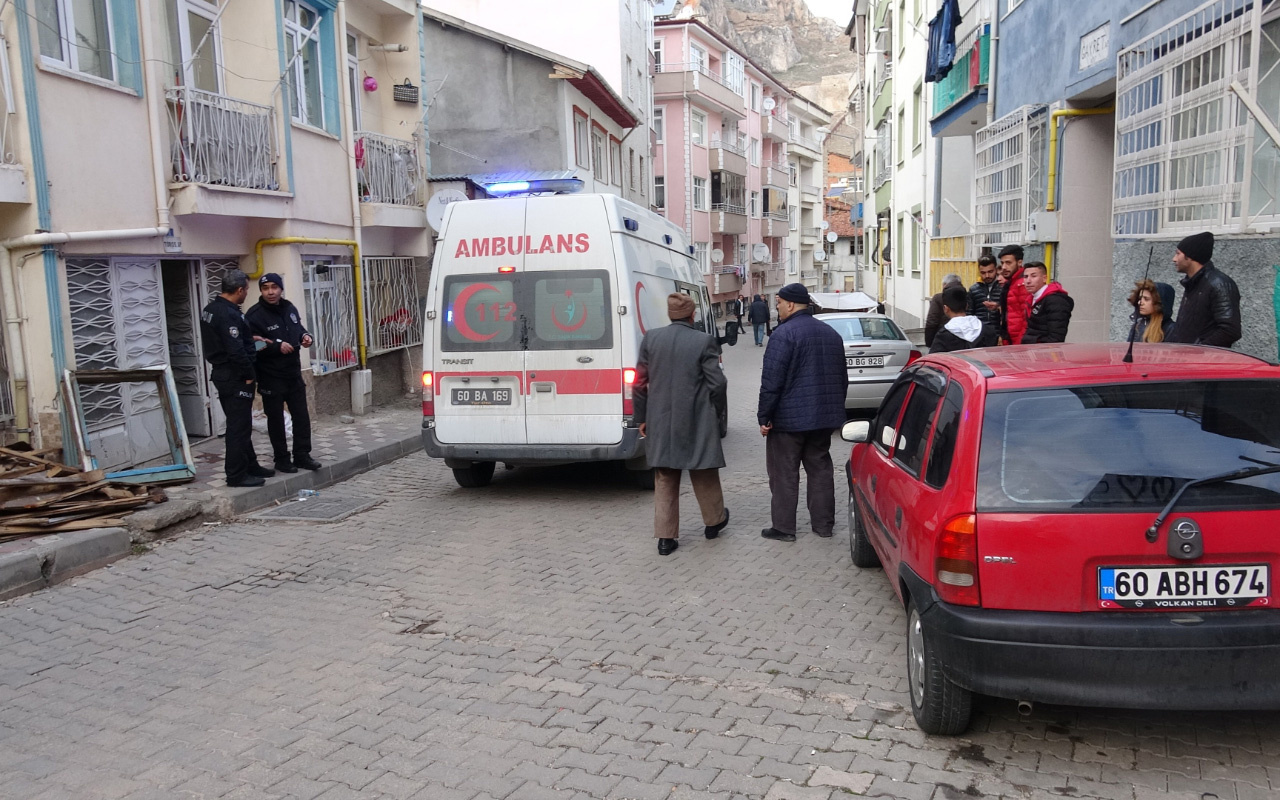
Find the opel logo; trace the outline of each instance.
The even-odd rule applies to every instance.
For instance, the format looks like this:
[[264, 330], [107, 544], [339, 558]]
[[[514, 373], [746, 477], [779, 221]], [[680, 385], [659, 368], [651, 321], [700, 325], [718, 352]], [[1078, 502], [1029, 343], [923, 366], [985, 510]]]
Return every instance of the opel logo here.
[[1184, 541], [1189, 541], [1195, 539], [1201, 532], [1199, 527], [1191, 518], [1180, 518], [1174, 522], [1171, 527], [1171, 531]]

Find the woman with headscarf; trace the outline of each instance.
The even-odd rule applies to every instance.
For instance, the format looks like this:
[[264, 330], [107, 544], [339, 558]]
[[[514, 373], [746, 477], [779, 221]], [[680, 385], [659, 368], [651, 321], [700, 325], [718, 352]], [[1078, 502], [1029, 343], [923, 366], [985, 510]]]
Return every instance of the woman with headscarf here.
[[1133, 341], [1152, 343], [1163, 342], [1174, 322], [1171, 316], [1174, 300], [1174, 289], [1169, 284], [1146, 279], [1135, 282], [1135, 287], [1128, 300], [1135, 308], [1135, 323], [1131, 335]]

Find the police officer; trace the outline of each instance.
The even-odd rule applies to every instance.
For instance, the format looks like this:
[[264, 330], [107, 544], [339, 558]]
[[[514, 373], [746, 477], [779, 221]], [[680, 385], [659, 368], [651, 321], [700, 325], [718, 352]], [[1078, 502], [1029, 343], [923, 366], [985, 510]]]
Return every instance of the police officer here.
[[[300, 349], [312, 346], [312, 336], [306, 331], [296, 306], [283, 297], [283, 278], [277, 273], [266, 273], [259, 278], [260, 299], [245, 315], [255, 339], [263, 345], [256, 356], [259, 379], [258, 391], [262, 395], [276, 470], [289, 473], [297, 472], [298, 466], [313, 471], [323, 466], [311, 457], [311, 430], [304, 382], [301, 374]], [[284, 424], [284, 407], [287, 403], [292, 420], [293, 438], [293, 456], [291, 460]]]
[[235, 487], [262, 486], [265, 478], [276, 473], [259, 465], [252, 444], [252, 407], [256, 377], [254, 339], [239, 306], [246, 300], [248, 277], [240, 270], [230, 270], [223, 276], [220, 295], [212, 300], [204, 309], [201, 316], [201, 331], [205, 357], [213, 366], [212, 377], [226, 420], [225, 442], [226, 446], [225, 466], [227, 485]]

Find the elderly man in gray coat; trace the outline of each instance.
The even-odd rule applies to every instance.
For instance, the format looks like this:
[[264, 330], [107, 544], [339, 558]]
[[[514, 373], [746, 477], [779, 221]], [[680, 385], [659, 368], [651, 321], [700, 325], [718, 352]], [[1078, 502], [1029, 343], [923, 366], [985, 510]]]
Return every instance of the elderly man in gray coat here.
[[668, 315], [672, 324], [646, 332], [640, 346], [633, 389], [633, 413], [641, 434], [647, 441], [646, 452], [649, 465], [654, 468], [655, 498], [655, 531], [659, 555], [668, 555], [678, 548], [681, 470], [688, 470], [708, 539], [715, 539], [728, 523], [729, 513], [725, 507], [718, 470], [726, 465], [720, 440], [724, 433], [720, 420], [727, 417], [727, 381], [719, 364], [719, 347], [714, 337], [693, 327], [694, 301], [686, 294], [674, 293], [668, 296]]

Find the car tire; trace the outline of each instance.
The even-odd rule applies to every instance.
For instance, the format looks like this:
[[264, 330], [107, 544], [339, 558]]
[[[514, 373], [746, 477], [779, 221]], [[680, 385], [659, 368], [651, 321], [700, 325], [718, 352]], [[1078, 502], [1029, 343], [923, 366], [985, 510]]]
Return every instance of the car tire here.
[[964, 732], [969, 725], [972, 709], [972, 693], [949, 680], [944, 673], [940, 660], [934, 654], [913, 600], [908, 606], [907, 643], [907, 658], [908, 686], [913, 715], [920, 729], [927, 734], [951, 736]]
[[458, 485], [463, 488], [480, 488], [486, 486], [490, 483], [496, 468], [496, 462], [489, 461], [473, 462], [470, 466], [463, 468], [453, 468], [453, 474]]
[[[870, 542], [860, 516], [855, 511], [851, 510], [850, 514], [851, 520], [849, 544], [852, 563], [859, 568], [876, 568], [881, 567], [881, 560]], [[854, 502], [851, 497], [850, 504], [853, 509]]]

